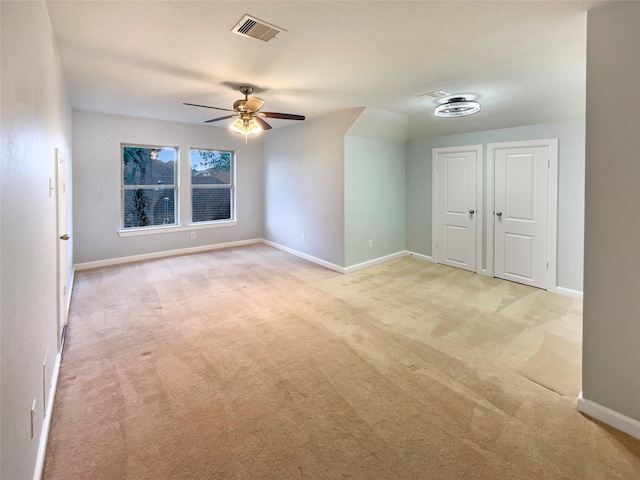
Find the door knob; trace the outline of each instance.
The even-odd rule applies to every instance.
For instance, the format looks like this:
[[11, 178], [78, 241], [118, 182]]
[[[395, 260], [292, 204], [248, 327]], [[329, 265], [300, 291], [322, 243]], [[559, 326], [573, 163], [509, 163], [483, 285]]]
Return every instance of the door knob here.
[[65, 240], [65, 241], [70, 239], [70, 236], [67, 234], [65, 234], [61, 236], [60, 237], [61, 240]]
[[498, 211], [497, 213], [496, 211], [496, 215], [499, 217], [503, 216], [502, 215], [502, 212]]
[[469, 214], [474, 214], [475, 212], [475, 210], [474, 209], [470, 209], [469, 212]]

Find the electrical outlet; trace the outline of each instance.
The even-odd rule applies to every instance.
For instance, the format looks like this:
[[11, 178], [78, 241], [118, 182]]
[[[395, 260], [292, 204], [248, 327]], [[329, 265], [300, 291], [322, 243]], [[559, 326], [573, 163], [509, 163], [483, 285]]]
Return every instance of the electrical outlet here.
[[307, 241], [306, 240], [305, 234], [302, 234], [301, 237], [303, 243]]
[[368, 247], [369, 249], [373, 248], [373, 240], [369, 240], [368, 243]]
[[196, 233], [197, 232], [193, 231], [191, 233], [191, 239], [195, 239], [196, 237]]

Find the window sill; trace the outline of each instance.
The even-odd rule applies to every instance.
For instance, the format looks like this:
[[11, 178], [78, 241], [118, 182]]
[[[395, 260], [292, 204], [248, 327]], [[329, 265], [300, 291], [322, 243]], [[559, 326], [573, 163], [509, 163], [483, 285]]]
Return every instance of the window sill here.
[[227, 220], [225, 221], [209, 222], [205, 223], [205, 222], [187, 225], [187, 226], [176, 225], [170, 226], [162, 226], [131, 229], [122, 230], [118, 230], [119, 237], [126, 237], [146, 235], [157, 234], [171, 233], [216, 228], [234, 226], [238, 224], [237, 220]]

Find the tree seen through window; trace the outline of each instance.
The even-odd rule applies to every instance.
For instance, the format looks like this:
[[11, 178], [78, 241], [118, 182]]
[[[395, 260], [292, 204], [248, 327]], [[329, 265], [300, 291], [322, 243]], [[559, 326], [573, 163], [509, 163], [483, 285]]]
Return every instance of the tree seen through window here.
[[176, 186], [175, 181], [178, 156], [176, 147], [155, 147], [123, 145], [122, 149], [123, 173], [122, 179], [123, 223], [123, 228], [137, 228], [164, 225], [171, 225], [176, 223]]
[[228, 151], [201, 149], [192, 149], [190, 153], [191, 165], [191, 185], [192, 219], [193, 223], [227, 220], [233, 219], [233, 153]]

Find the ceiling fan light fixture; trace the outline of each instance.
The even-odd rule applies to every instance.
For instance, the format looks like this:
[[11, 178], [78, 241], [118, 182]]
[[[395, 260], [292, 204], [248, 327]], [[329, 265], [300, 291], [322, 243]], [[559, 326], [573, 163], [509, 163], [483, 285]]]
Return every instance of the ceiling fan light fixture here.
[[248, 136], [255, 134], [263, 130], [269, 130], [273, 127], [263, 119], [270, 118], [288, 120], [296, 120], [301, 121], [305, 120], [305, 116], [292, 114], [273, 112], [261, 112], [264, 101], [256, 97], [248, 98], [253, 91], [253, 87], [246, 85], [241, 85], [240, 90], [245, 98], [236, 101], [231, 109], [191, 103], [184, 103], [184, 105], [192, 106], [224, 111], [229, 113], [229, 115], [224, 116], [207, 120], [203, 123], [211, 123], [238, 117], [229, 128], [234, 132], [245, 136], [245, 143], [247, 143]]
[[434, 112], [436, 116], [443, 117], [457, 117], [471, 115], [479, 112], [481, 107], [479, 103], [475, 101], [469, 101], [462, 97], [455, 97], [442, 104], [441, 104], [436, 107]]
[[255, 119], [248, 120], [244, 120], [240, 118], [233, 122], [230, 128], [234, 132], [245, 135], [251, 135], [259, 132], [261, 129], [259, 125]]

